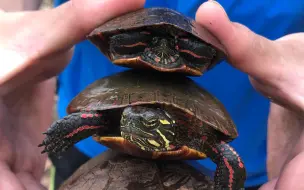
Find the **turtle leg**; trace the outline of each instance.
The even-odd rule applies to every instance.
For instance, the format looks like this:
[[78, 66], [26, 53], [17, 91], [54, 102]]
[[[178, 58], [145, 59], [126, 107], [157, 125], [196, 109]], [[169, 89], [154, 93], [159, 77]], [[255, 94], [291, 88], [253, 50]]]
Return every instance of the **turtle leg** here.
[[218, 143], [209, 143], [205, 142], [204, 150], [207, 154], [207, 155], [217, 166], [214, 178], [215, 184], [215, 190], [245, 190], [244, 185], [246, 178], [246, 172], [244, 164], [240, 157], [233, 148], [223, 141]]
[[102, 114], [98, 112], [94, 111], [87, 111], [89, 112], [84, 111], [84, 112], [73, 113], [61, 119], [54, 122], [44, 134], [47, 135], [43, 141], [38, 147], [44, 146], [42, 153], [54, 154], [58, 156], [61, 152], [65, 152], [69, 148], [79, 141], [95, 134], [101, 132], [107, 128], [106, 122]]

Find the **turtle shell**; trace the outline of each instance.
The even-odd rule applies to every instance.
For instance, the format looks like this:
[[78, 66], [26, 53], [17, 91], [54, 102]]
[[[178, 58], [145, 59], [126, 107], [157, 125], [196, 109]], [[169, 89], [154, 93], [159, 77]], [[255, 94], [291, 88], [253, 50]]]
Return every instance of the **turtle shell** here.
[[192, 118], [186, 123], [190, 125], [196, 122], [200, 122], [206, 124], [230, 139], [235, 139], [238, 135], [236, 127], [222, 103], [188, 77], [175, 73], [168, 75], [166, 73], [150, 70], [146, 72], [132, 69], [122, 72], [97, 80], [77, 95], [71, 102], [67, 108], [68, 113], [78, 112], [84, 110], [89, 110], [110, 111], [118, 109], [120, 110], [128, 106], [141, 105], [148, 105], [162, 107], [165, 109], [170, 109], [172, 113], [182, 112], [188, 118]]
[[107, 151], [94, 158], [91, 159], [74, 172], [61, 186], [58, 190], [77, 190], [81, 189], [100, 190], [108, 190], [112, 189], [119, 190], [143, 190], [141, 189], [158, 190], [162, 189], [171, 190], [176, 189], [191, 190], [195, 189], [204, 190], [214, 190], [214, 183], [210, 177], [182, 161], [162, 161], [158, 160], [154, 161], [131, 156], [126, 154], [119, 153], [112, 150], [107, 150]]
[[[200, 76], [206, 71], [210, 69], [225, 58], [224, 48], [215, 37], [204, 28], [192, 19], [173, 10], [166, 8], [145, 8], [117, 17], [105, 23], [91, 32], [88, 36], [88, 38], [92, 43], [98, 47], [101, 52], [105, 55], [115, 64], [122, 66], [133, 68], [142, 68], [155, 69], [164, 72], [180, 72], [189, 75], [196, 76]], [[171, 54], [173, 55], [168, 57], [169, 62], [176, 62], [176, 60], [182, 60], [177, 64], [158, 65], [153, 61], [160, 57], [154, 57], [152, 60], [143, 58], [142, 52], [139, 50], [131, 50], [126, 53], [116, 53], [111, 46], [111, 38], [115, 35], [131, 31], [143, 34], [147, 34], [149, 37], [138, 36], [138, 41], [127, 41], [132, 44], [131, 47], [146, 43], [148, 48], [141, 50], [150, 52], [151, 39], [156, 36], [164, 36], [165, 39], [173, 38], [178, 40], [183, 38], [195, 40], [204, 44], [199, 47], [193, 47], [186, 50], [191, 53], [190, 55], [194, 54], [195, 49], [200, 49], [202, 58], [195, 62], [190, 59], [183, 59], [180, 52]], [[122, 41], [126, 41], [124, 38], [119, 38], [117, 43], [121, 45]], [[175, 49], [180, 46], [175, 45]], [[170, 52], [165, 52], [170, 56]]]

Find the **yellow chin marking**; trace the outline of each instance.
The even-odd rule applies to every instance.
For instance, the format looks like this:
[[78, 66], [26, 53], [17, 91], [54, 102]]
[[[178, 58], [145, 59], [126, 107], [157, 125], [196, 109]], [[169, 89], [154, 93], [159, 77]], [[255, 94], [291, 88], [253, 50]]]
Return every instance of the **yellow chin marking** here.
[[150, 139], [148, 139], [148, 141], [150, 144], [155, 146], [158, 147], [161, 145], [154, 140]]
[[158, 120], [163, 124], [166, 125], [170, 124], [168, 120], [160, 120], [162, 119]]
[[168, 149], [169, 147], [169, 143], [171, 142], [167, 139], [166, 138], [157, 128], [157, 131], [156, 129], [157, 133], [161, 136], [165, 143], [165, 148]]

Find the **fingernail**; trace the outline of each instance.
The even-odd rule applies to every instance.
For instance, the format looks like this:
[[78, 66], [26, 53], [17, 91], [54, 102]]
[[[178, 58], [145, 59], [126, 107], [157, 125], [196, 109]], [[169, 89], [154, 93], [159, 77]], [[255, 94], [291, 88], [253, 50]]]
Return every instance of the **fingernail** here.
[[225, 13], [228, 18], [228, 15], [227, 15], [225, 10], [223, 6], [218, 2], [215, 0], [209, 0], [207, 1], [213, 3], [221, 8]]

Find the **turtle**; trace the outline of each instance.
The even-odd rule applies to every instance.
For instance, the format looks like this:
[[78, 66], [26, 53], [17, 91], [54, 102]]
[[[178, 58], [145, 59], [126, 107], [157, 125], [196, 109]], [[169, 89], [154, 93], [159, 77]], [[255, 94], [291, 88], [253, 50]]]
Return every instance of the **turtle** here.
[[87, 39], [93, 44], [113, 63], [120, 66], [132, 68], [151, 69], [157, 70], [163, 72], [179, 72], [191, 76], [201, 76], [204, 72], [208, 71], [224, 59], [226, 55], [223, 47], [215, 37], [194, 20], [178, 12], [171, 9], [159, 7], [143, 8], [136, 11], [127, 13], [108, 21], [95, 29], [87, 35]]
[[212, 180], [212, 176], [207, 175], [207, 172], [198, 170], [191, 165], [179, 160], [172, 161], [160, 160], [152, 161], [148, 159], [144, 159], [112, 150], [110, 149], [91, 159], [78, 168], [60, 187], [59, 190], [76, 190], [80, 189], [101, 190], [144, 190], [142, 189], [151, 190], [171, 190], [175, 189], [192, 190], [214, 190], [214, 184]]
[[168, 73], [151, 70], [142, 70], [129, 69], [97, 80], [89, 85], [74, 98], [67, 107], [68, 115], [54, 122], [45, 133], [46, 137], [39, 146], [44, 146], [43, 153], [58, 155], [82, 139], [92, 136], [94, 140], [112, 149], [143, 158], [173, 160], [195, 160], [209, 158], [217, 165], [215, 179], [215, 189], [242, 189], [246, 178], [246, 171], [244, 163], [239, 155], [228, 143], [238, 136], [237, 129], [229, 114], [222, 103], [206, 90], [198, 85], [193, 79], [179, 73], [171, 73], [168, 77]]

